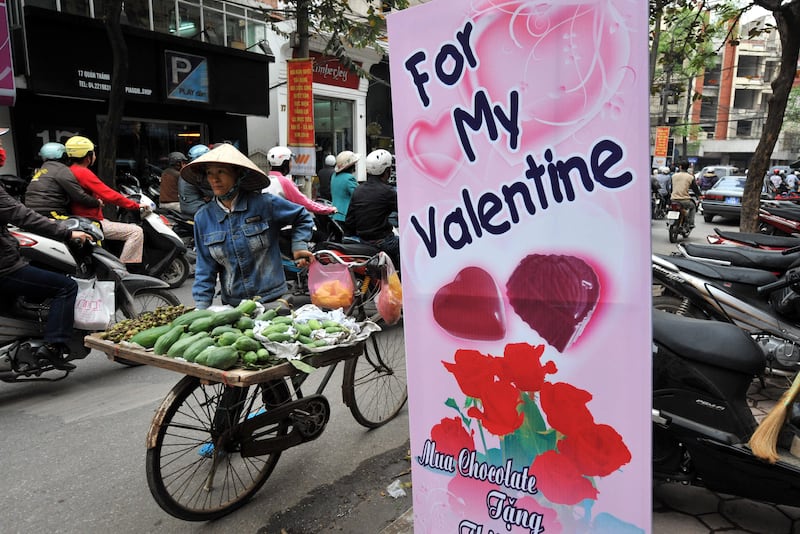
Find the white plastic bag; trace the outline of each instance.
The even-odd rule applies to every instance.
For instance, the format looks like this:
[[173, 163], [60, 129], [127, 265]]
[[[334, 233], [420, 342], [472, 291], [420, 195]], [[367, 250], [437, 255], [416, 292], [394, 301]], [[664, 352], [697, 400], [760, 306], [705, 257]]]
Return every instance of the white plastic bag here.
[[95, 278], [89, 279], [74, 278], [79, 287], [74, 308], [74, 327], [83, 330], [105, 330], [115, 313], [115, 297], [114, 293], [115, 285], [114, 281], [99, 281]]

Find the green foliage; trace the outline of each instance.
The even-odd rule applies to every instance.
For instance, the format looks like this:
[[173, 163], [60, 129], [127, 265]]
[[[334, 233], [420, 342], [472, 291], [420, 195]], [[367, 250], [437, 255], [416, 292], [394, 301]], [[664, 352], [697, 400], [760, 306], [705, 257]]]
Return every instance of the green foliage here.
[[406, 9], [409, 4], [408, 0], [382, 0], [377, 6], [369, 4], [366, 14], [354, 12], [347, 0], [286, 0], [287, 10], [264, 9], [265, 19], [272, 24], [273, 29], [277, 32], [286, 35], [278, 23], [284, 20], [306, 17], [315, 36], [324, 39], [326, 43], [324, 52], [336, 57], [343, 65], [360, 76], [370, 78], [369, 74], [362, 69], [349, 57], [348, 50], [355, 49], [374, 48], [380, 57], [386, 52], [381, 44], [386, 42], [386, 25], [385, 14], [392, 9]]

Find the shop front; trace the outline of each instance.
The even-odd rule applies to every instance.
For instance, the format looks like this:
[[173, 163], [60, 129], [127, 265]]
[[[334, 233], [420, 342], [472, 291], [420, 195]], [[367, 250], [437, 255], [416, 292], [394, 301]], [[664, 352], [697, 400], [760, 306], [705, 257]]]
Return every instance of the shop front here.
[[[319, 169], [323, 164], [325, 156], [331, 154], [335, 155], [344, 150], [350, 150], [365, 156], [369, 150], [367, 94], [371, 90], [369, 80], [360, 77], [334, 57], [315, 51], [324, 49], [325, 43], [317, 37], [312, 37], [310, 55], [313, 60], [313, 104], [316, 156], [315, 168]], [[258, 162], [258, 154], [266, 154], [271, 146], [287, 144], [287, 77], [286, 60], [295, 57], [291, 42], [279, 34], [270, 34], [268, 38], [270, 47], [275, 53], [275, 72], [270, 83], [271, 108], [276, 112], [266, 120], [254, 119], [247, 122], [251, 140], [250, 149], [251, 158]], [[382, 59], [374, 50], [349, 50], [349, 55], [359, 67], [368, 71]], [[357, 169], [359, 180], [366, 179], [365, 168], [361, 164]], [[294, 177], [302, 188], [309, 183], [299, 177]]]
[[[166, 164], [167, 155], [175, 150], [186, 153], [192, 145], [229, 141], [248, 151], [246, 116], [269, 116], [269, 102], [267, 90], [268, 67], [272, 57], [159, 33], [123, 26], [129, 61], [123, 120], [118, 133], [117, 170], [141, 176], [160, 171]], [[27, 6], [24, 11], [24, 28], [14, 32], [16, 50], [22, 47], [26, 54], [17, 54], [17, 72], [25, 75], [25, 85], [18, 88], [16, 105], [11, 109], [19, 174], [27, 178], [37, 165], [36, 154], [43, 143], [61, 141], [78, 133], [96, 141], [108, 112], [108, 97], [112, 82], [113, 62], [106, 31], [101, 21]]]

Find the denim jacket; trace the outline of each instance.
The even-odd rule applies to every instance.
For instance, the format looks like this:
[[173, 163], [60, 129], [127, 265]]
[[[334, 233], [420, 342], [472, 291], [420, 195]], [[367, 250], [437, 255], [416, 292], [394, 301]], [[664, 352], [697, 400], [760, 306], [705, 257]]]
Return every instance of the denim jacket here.
[[220, 281], [223, 304], [236, 306], [241, 300], [258, 296], [264, 301], [274, 300], [287, 292], [287, 286], [282, 266], [279, 242], [279, 234], [281, 227], [292, 225], [292, 250], [308, 250], [307, 241], [311, 239], [313, 227], [313, 218], [303, 207], [273, 195], [242, 191], [235, 200], [231, 212], [226, 212], [215, 199], [205, 205], [194, 215], [194, 231], [197, 254], [196, 270], [192, 293], [196, 306], [202, 310], [212, 304], [218, 274]]

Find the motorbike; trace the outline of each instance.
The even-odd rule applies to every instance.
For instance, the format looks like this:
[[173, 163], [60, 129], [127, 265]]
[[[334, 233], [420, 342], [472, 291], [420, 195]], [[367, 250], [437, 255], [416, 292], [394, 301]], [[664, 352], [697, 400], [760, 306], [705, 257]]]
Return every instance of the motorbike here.
[[800, 268], [792, 268], [780, 276], [765, 270], [723, 265], [675, 256], [652, 255], [653, 292], [653, 307], [670, 313], [734, 324], [749, 334], [761, 349], [772, 373], [794, 375], [800, 370], [800, 293]]
[[800, 505], [800, 461], [790, 453], [791, 444], [800, 434], [800, 412], [794, 404], [778, 442], [779, 461], [773, 465], [756, 457], [747, 444], [757, 425], [746, 399], [746, 393], [754, 377], [764, 370], [764, 358], [757, 344], [743, 331], [731, 324], [681, 317], [661, 311], [653, 310], [653, 393], [652, 416], [653, 440], [653, 475], [655, 479], [705, 487], [718, 492], [774, 503], [795, 506]]
[[666, 215], [671, 205], [670, 202], [669, 195], [664, 195], [658, 190], [651, 188], [651, 218], [657, 220], [663, 219]]
[[[21, 254], [33, 266], [78, 278], [114, 282], [116, 312], [113, 321], [117, 322], [123, 318], [134, 318], [146, 311], [153, 311], [156, 307], [179, 305], [179, 299], [170, 291], [166, 283], [156, 278], [129, 273], [122, 262], [108, 251], [88, 241], [82, 245], [78, 242], [65, 243], [12, 227], [11, 234], [19, 240]], [[0, 307], [0, 381], [7, 382], [36, 381], [53, 381], [65, 378], [71, 370], [57, 370], [51, 366], [40, 366], [35, 354], [37, 350], [44, 342], [43, 337], [49, 302], [35, 302], [23, 297], [13, 298], [3, 295]], [[75, 329], [72, 337], [67, 343], [71, 353], [64, 359], [68, 361], [85, 358], [91, 352], [83, 344], [84, 336], [92, 332]], [[64, 222], [70, 229], [85, 231], [97, 241], [103, 240], [102, 231], [90, 219], [71, 217]]]
[[719, 228], [714, 228], [715, 234], [707, 236], [707, 240], [710, 244], [717, 245], [734, 245], [764, 250], [776, 250], [780, 251], [800, 245], [800, 237], [771, 235], [759, 233], [751, 233], [719, 230]]
[[679, 236], [682, 236], [687, 239], [692, 229], [689, 225], [688, 218], [688, 210], [681, 205], [678, 201], [672, 201], [669, 210], [666, 215], [669, 238], [670, 243], [677, 243]]
[[800, 233], [800, 207], [792, 203], [780, 202], [762, 202], [759, 212], [759, 231], [764, 234], [782, 236], [793, 236]]
[[795, 267], [800, 267], [800, 247], [787, 248], [782, 250], [766, 250], [744, 246], [725, 246], [682, 243], [677, 245], [678, 254], [693, 260], [727, 266], [744, 267], [769, 271], [775, 274], [780, 275]]
[[[152, 210], [147, 210], [143, 213], [129, 210], [120, 210], [118, 218], [120, 222], [140, 225], [144, 232], [143, 263], [143, 274], [162, 279], [173, 289], [181, 286], [186, 280], [192, 271], [187, 255], [187, 248], [183, 241], [172, 229], [163, 216]], [[138, 203], [156, 207], [151, 199], [143, 193], [130, 193], [129, 197]], [[109, 241], [104, 245], [118, 256], [122, 249], [123, 243], [118, 241]]]

